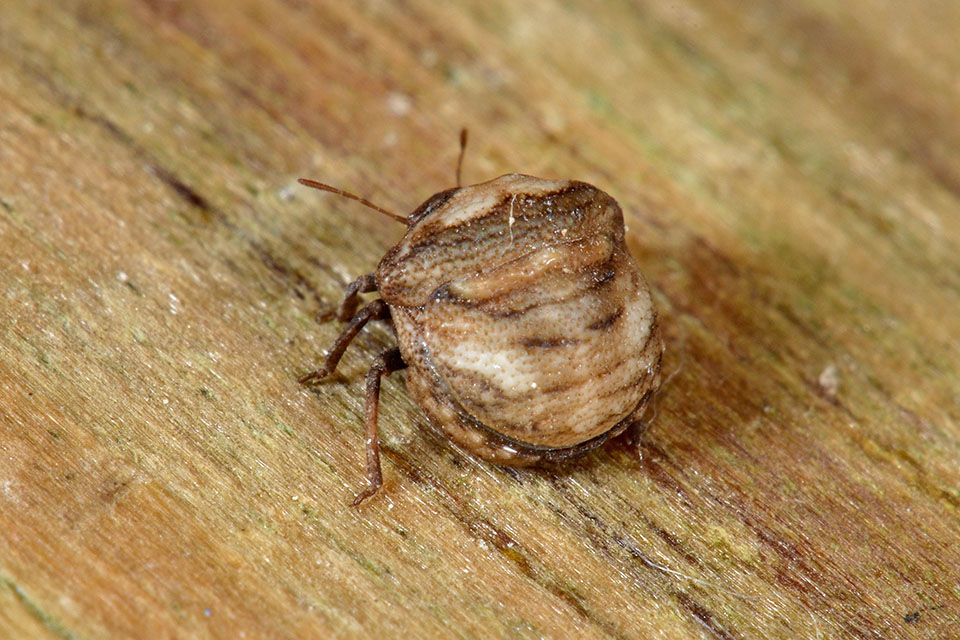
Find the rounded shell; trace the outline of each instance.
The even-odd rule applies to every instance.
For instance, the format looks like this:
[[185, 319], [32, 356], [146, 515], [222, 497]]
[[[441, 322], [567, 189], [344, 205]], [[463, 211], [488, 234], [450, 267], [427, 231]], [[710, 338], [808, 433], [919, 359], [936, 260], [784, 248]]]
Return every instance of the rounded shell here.
[[641, 412], [658, 385], [663, 347], [648, 286], [625, 246], [622, 212], [614, 198], [583, 181], [553, 181], [512, 173], [486, 183], [440, 192], [411, 214], [407, 235], [381, 260], [375, 275], [381, 295], [390, 307], [402, 357], [409, 366], [406, 385], [434, 423], [475, 454], [503, 464], [523, 464], [538, 461], [553, 451], [575, 451], [623, 429], [629, 418]]

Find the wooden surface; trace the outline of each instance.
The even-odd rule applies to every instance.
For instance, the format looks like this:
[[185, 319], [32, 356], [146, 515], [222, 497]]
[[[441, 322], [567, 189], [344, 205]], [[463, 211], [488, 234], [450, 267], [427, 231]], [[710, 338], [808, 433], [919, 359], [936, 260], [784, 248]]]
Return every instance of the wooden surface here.
[[[960, 59], [960, 5], [954, 2], [488, 2], [107, 2], [10, 1], [0, 18], [0, 636], [23, 638], [352, 637], [483, 638], [952, 638], [960, 628]], [[322, 178], [404, 213], [453, 181], [457, 131], [472, 131], [464, 179], [476, 183], [510, 171], [587, 180], [616, 196], [626, 211], [631, 247], [654, 288], [668, 338], [667, 372], [677, 371], [639, 448], [622, 440], [566, 469], [513, 471], [492, 467], [451, 449], [429, 431], [397, 374], [385, 383], [381, 417], [386, 481], [382, 494], [357, 510], [346, 506], [362, 483], [362, 386], [372, 355], [392, 344], [387, 329], [372, 327], [349, 350], [336, 378], [311, 393], [295, 382], [316, 364], [340, 327], [314, 319], [338, 300], [343, 283], [370, 270], [403, 230], [359, 205], [298, 187], [296, 176]]]

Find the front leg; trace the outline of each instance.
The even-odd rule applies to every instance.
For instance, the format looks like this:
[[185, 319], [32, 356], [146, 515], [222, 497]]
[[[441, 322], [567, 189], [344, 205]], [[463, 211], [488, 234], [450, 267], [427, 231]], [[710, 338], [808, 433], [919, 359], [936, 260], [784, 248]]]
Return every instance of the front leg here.
[[303, 376], [299, 380], [299, 384], [307, 384], [324, 378], [334, 371], [346, 348], [367, 322], [373, 319], [388, 319], [390, 315], [389, 306], [381, 299], [373, 301], [361, 309], [352, 319], [330, 348], [321, 368]]
[[358, 294], [363, 293], [376, 292], [378, 288], [373, 274], [368, 274], [359, 277], [346, 287], [344, 296], [339, 306], [336, 316], [339, 321], [345, 322], [349, 320], [354, 316], [358, 303]]
[[366, 473], [368, 486], [356, 497], [352, 504], [356, 506], [376, 493], [382, 485], [382, 477], [379, 453], [378, 430], [378, 415], [381, 378], [395, 371], [405, 369], [408, 365], [403, 361], [398, 348], [393, 348], [380, 354], [368, 372], [366, 379], [365, 434], [366, 462]]

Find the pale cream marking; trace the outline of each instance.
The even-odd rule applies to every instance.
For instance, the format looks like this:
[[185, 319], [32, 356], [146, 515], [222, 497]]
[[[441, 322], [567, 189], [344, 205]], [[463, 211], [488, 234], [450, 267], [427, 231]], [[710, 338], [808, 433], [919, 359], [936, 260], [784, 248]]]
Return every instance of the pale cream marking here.
[[531, 195], [540, 195], [559, 190], [569, 185], [569, 181], [559, 181], [547, 180], [519, 174], [508, 174], [487, 182], [465, 188], [458, 193], [444, 206], [442, 214], [438, 218], [446, 228], [458, 225], [473, 218], [494, 205], [508, 193], [516, 194], [520, 192]]
[[514, 193], [512, 197], [510, 203], [510, 208], [508, 222], [508, 226], [510, 237], [510, 242], [512, 247], [514, 241], [513, 232], [512, 228], [515, 221], [514, 214], [514, 204], [518, 194]]
[[535, 388], [536, 382], [533, 376], [523, 374], [520, 368], [515, 366], [513, 359], [515, 355], [513, 351], [490, 350], [488, 345], [479, 345], [479, 348], [471, 349], [468, 342], [459, 346], [457, 353], [448, 359], [444, 358], [452, 369], [462, 369], [480, 374], [481, 376], [501, 380], [503, 391], [513, 391], [519, 394], [530, 387]]
[[442, 223], [443, 228], [455, 227], [474, 218], [493, 207], [503, 195], [497, 190], [479, 189], [467, 189], [454, 196], [443, 209], [438, 221]]

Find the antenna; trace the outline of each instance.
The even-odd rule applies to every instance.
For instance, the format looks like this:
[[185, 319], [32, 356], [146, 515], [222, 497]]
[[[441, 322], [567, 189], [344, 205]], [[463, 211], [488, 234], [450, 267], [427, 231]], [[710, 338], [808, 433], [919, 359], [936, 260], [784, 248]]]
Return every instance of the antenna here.
[[406, 225], [408, 220], [405, 217], [395, 214], [363, 198], [351, 193], [335, 187], [311, 179], [301, 178], [297, 182], [306, 186], [329, 192], [357, 201], [366, 206], [398, 221]]
[[456, 186], [461, 187], [461, 170], [468, 138], [468, 131], [465, 127], [461, 129], [460, 136], [460, 150], [457, 163], [456, 172]]

